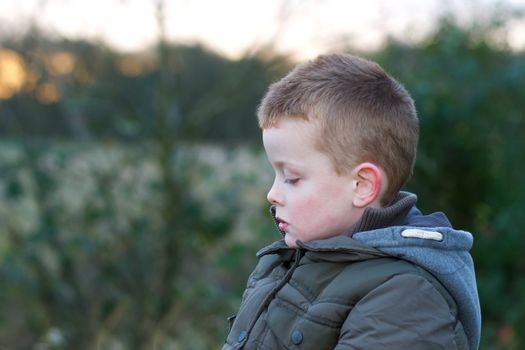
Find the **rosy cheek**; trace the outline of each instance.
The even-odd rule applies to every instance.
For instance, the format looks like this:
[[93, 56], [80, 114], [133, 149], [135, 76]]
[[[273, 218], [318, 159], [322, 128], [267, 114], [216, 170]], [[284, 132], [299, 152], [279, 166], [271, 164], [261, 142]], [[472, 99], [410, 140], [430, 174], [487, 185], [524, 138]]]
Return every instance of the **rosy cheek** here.
[[310, 219], [312, 215], [316, 215], [316, 210], [320, 207], [318, 199], [312, 198], [302, 198], [302, 199], [295, 201], [293, 206], [290, 206], [290, 208], [296, 216], [301, 216], [302, 220], [306, 220]]

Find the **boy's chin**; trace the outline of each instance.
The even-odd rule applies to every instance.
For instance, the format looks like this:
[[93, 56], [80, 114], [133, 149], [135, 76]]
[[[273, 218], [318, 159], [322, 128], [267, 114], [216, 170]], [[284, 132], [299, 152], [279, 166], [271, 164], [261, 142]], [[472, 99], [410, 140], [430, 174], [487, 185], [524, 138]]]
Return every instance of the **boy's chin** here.
[[298, 246], [297, 247], [296, 239], [292, 236], [290, 234], [286, 233], [284, 238], [285, 242], [286, 243], [288, 247], [293, 248], [297, 248]]

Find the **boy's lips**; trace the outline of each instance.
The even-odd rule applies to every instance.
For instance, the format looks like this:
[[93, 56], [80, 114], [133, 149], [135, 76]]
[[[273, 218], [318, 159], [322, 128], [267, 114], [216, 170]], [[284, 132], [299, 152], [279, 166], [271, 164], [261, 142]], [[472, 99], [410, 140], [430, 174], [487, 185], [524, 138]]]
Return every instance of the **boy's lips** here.
[[276, 219], [278, 223], [279, 230], [285, 232], [288, 227], [288, 223], [284, 220], [277, 216], [276, 215]]

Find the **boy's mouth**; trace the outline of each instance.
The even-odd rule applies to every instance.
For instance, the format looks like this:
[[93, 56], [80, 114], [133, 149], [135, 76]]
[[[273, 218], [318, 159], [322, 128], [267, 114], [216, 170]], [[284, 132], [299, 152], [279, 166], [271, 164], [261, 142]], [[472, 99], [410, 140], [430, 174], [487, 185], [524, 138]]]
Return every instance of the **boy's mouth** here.
[[278, 223], [278, 227], [280, 231], [285, 232], [288, 227], [288, 223], [282, 219], [276, 216], [276, 220]]
[[273, 205], [270, 207], [270, 211], [272, 215], [272, 217], [278, 229], [283, 237], [287, 233], [285, 232], [287, 229], [289, 224], [284, 220], [278, 216], [276, 214], [276, 209], [275, 205]]

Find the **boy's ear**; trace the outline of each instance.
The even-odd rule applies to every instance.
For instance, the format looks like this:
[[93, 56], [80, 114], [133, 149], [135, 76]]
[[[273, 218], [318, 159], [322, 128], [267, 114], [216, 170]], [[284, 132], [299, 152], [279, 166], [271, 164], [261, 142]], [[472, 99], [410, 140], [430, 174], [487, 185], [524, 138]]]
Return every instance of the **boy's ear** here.
[[380, 168], [373, 163], [365, 162], [356, 166], [353, 171], [353, 188], [354, 192], [353, 203], [355, 207], [362, 208], [369, 206], [375, 202], [379, 203], [379, 198], [381, 191], [384, 178], [383, 174]]

